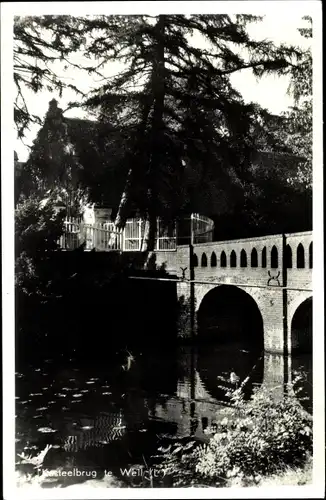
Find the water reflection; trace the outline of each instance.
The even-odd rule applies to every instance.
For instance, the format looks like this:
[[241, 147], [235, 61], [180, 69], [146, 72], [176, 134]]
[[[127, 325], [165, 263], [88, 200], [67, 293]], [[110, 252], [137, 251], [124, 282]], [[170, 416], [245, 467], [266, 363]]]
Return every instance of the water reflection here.
[[121, 352], [106, 363], [86, 364], [72, 359], [59, 365], [50, 359], [46, 360], [38, 367], [29, 367], [18, 371], [16, 409], [17, 419], [17, 451], [34, 454], [49, 444], [54, 445], [46, 457], [45, 466], [90, 467], [103, 473], [104, 469], [117, 470], [127, 464], [139, 463], [156, 452], [157, 448], [172, 439], [192, 436], [197, 439], [206, 439], [205, 429], [226, 416], [230, 410], [229, 405], [230, 398], [226, 394], [225, 387], [231, 389], [235, 387], [230, 378], [232, 372], [237, 375], [239, 384], [247, 379], [244, 389], [246, 398], [250, 397], [254, 388], [263, 384], [280, 387], [282, 393], [286, 367], [293, 371], [302, 367], [309, 376], [301, 391], [308, 397], [304, 406], [311, 411], [311, 357], [292, 358], [291, 363], [285, 363], [283, 357], [251, 351], [237, 344], [227, 346], [215, 345], [197, 347], [183, 346], [166, 351], [160, 348], [148, 350], [132, 350], [133, 361], [127, 369]]
[[291, 358], [291, 379], [294, 380], [298, 373], [303, 374], [303, 378], [295, 385], [295, 390], [297, 390], [298, 397], [300, 397], [300, 401], [303, 407], [310, 413], [312, 413], [313, 389], [313, 383], [312, 376], [313, 372], [312, 359], [312, 354], [301, 354]]

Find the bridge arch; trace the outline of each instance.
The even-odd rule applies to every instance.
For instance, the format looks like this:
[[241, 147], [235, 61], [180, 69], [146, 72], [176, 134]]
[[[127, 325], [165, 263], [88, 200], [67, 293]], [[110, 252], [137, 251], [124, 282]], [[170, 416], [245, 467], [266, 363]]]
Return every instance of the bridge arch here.
[[224, 250], [221, 252], [220, 261], [220, 267], [227, 267], [227, 259], [225, 251]]
[[251, 267], [256, 268], [258, 267], [258, 254], [256, 248], [254, 247], [251, 252]]
[[261, 264], [262, 268], [266, 268], [267, 266], [267, 254], [266, 247], [263, 247], [262, 252], [261, 258], [262, 258]]
[[313, 242], [311, 242], [309, 246], [309, 268], [312, 269], [313, 267]]
[[242, 248], [240, 255], [240, 267], [247, 267], [247, 255], [245, 250], [243, 249]]
[[297, 268], [305, 268], [305, 252], [302, 243], [299, 243], [298, 247], [297, 245]]
[[299, 351], [308, 353], [312, 353], [312, 307], [313, 301], [312, 296], [302, 300], [298, 307], [296, 309], [292, 317], [291, 326], [291, 345], [292, 351]]
[[233, 250], [232, 249], [230, 256], [230, 267], [234, 268], [237, 267], [237, 256], [235, 251]]
[[207, 267], [207, 256], [205, 252], [202, 254], [201, 261], [201, 267]]
[[291, 268], [293, 267], [292, 256], [292, 249], [290, 245], [288, 243], [285, 248], [285, 264], [287, 268]]
[[277, 269], [278, 267], [278, 251], [276, 246], [274, 244], [271, 250], [271, 263], [270, 267], [274, 269]]
[[[264, 340], [264, 327], [262, 314], [255, 298], [241, 288], [233, 285], [223, 285], [203, 290], [202, 300], [197, 302], [197, 316], [198, 334], [204, 340], [218, 340], [224, 343], [232, 342], [239, 343], [253, 347], [259, 350], [263, 350]], [[197, 294], [198, 299], [200, 294]]]

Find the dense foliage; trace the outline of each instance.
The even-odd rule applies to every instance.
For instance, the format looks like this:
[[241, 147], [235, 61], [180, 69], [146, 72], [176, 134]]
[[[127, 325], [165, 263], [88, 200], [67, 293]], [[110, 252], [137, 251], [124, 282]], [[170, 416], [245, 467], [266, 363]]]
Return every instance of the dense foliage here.
[[39, 196], [41, 198], [47, 196], [51, 193], [52, 200], [56, 197], [58, 203], [64, 206], [68, 215], [78, 215], [83, 197], [85, 200], [85, 189], [81, 182], [81, 174], [83, 168], [76, 153], [75, 147], [70, 138], [67, 125], [63, 117], [62, 111], [57, 105], [57, 101], [53, 100], [49, 104], [49, 109], [45, 117], [43, 125], [34, 141], [30, 156], [20, 172], [19, 183], [16, 187], [18, 189], [17, 198], [21, 195], [29, 196], [31, 194]]
[[[292, 149], [296, 154], [304, 159], [301, 164], [297, 176], [293, 179], [293, 183], [297, 185], [301, 185], [303, 189], [311, 188], [312, 182], [312, 161], [313, 139], [313, 81], [312, 56], [311, 49], [309, 48], [304, 51], [304, 56], [300, 65], [293, 68], [292, 73], [291, 84], [288, 91], [293, 94], [295, 101], [295, 106], [285, 113], [286, 124], [285, 131], [288, 135], [288, 143]], [[300, 34], [307, 39], [312, 39], [312, 19], [307, 16], [304, 18], [308, 23], [308, 27], [299, 29]]]
[[[237, 71], [250, 68], [257, 77], [270, 73], [299, 75], [305, 65], [307, 54], [299, 48], [251, 40], [246, 29], [248, 23], [261, 21], [259, 17], [243, 15], [232, 16], [224, 15], [161, 15], [157, 16], [98, 16], [83, 18], [64, 16], [49, 16], [37, 18], [17, 18], [15, 25], [15, 39], [17, 44], [15, 72], [18, 95], [22, 98], [21, 85], [29, 83], [36, 93], [46, 85], [64, 87], [64, 81], [60, 83], [51, 70], [41, 69], [31, 61], [30, 56], [36, 56], [42, 68], [57, 60], [70, 64], [67, 57], [79, 52], [91, 63], [76, 68], [102, 75], [104, 83], [86, 96], [84, 101], [74, 105], [85, 105], [102, 124], [101, 139], [96, 146], [99, 152], [93, 173], [90, 163], [82, 174], [83, 182], [91, 184], [88, 194], [104, 203], [109, 199], [106, 194], [117, 173], [124, 179], [124, 188], [119, 185], [120, 203], [115, 201], [117, 226], [123, 226], [126, 219], [135, 209], [151, 219], [151, 242], [155, 231], [154, 221], [157, 214], [168, 220], [184, 211], [197, 211], [205, 205], [207, 213], [217, 215], [237, 210], [238, 205], [243, 205], [254, 178], [248, 167], [253, 152], [262, 148], [291, 151], [293, 146], [284, 144], [284, 137], [277, 133], [281, 121], [253, 103], [245, 104], [241, 96], [230, 84], [230, 75]], [[78, 152], [72, 160], [85, 168], [85, 155]], [[122, 69], [113, 75], [110, 66], [114, 60]], [[68, 161], [67, 171], [71, 173], [71, 154], [66, 152], [64, 156]], [[21, 67], [18, 63], [23, 54], [29, 62]], [[42, 154], [35, 145], [33, 161]], [[18, 114], [16, 121], [19, 129], [23, 118]], [[30, 76], [25, 83], [23, 75], [25, 70]], [[38, 40], [44, 31], [46, 35], [39, 45]], [[49, 56], [50, 42], [53, 51]]]
[[[203, 16], [161, 15], [155, 18], [140, 16], [99, 18], [89, 21], [88, 29], [96, 27], [101, 33], [87, 49], [88, 54], [98, 59], [102, 64], [115, 60], [122, 61], [126, 67], [115, 76], [106, 78], [104, 85], [93, 91], [94, 96], [87, 100], [87, 106], [98, 109], [100, 120], [108, 120], [114, 110], [118, 126], [126, 134], [128, 147], [124, 160], [129, 166], [129, 174], [116, 219], [117, 225], [123, 225], [132, 203], [150, 218], [159, 215], [170, 218], [191, 205], [195, 211], [198, 203], [198, 192], [211, 194], [216, 199], [233, 199], [242, 195], [238, 180], [248, 180], [250, 156], [255, 147], [250, 128], [257, 118], [257, 107], [252, 104], [245, 104], [241, 96], [232, 86], [229, 77], [233, 73], [250, 67], [257, 77], [273, 72], [283, 74], [289, 71], [289, 63], [300, 60], [301, 54], [298, 48], [282, 46], [277, 47], [267, 41], [251, 41], [246, 30], [246, 24], [260, 20], [253, 16], [229, 16], [225, 15]], [[199, 38], [206, 41], [206, 46], [198, 42]]]
[[29, 293], [36, 292], [41, 289], [41, 281], [40, 270], [42, 261], [46, 256], [48, 252], [58, 248], [58, 241], [63, 231], [63, 224], [64, 212], [56, 212], [51, 199], [46, 202], [42, 202], [37, 196], [31, 196], [20, 201], [15, 210], [15, 258], [16, 270], [15, 275], [16, 283], [21, 291]]
[[16, 16], [14, 20], [13, 75], [17, 91], [14, 106], [14, 116], [18, 135], [21, 139], [32, 122], [42, 124], [40, 117], [30, 112], [24, 95], [26, 88], [38, 93], [43, 90], [58, 91], [60, 96], [65, 88], [73, 89], [79, 95], [84, 95], [77, 87], [57, 74], [55, 64], [62, 63], [66, 66], [75, 64], [67, 59], [70, 55], [76, 53], [85, 39], [80, 35], [78, 20], [69, 16], [55, 16], [47, 15], [38, 17], [26, 16]]

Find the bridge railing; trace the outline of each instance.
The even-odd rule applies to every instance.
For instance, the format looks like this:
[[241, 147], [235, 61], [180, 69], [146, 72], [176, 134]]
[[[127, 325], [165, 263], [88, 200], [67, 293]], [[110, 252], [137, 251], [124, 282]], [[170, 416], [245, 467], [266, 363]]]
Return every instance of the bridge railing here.
[[[148, 223], [141, 218], [127, 219], [124, 230], [118, 230], [113, 222], [86, 224], [80, 219], [76, 218], [67, 218], [64, 222], [64, 231], [59, 241], [60, 248], [66, 250], [73, 250], [83, 246], [85, 250], [90, 250], [95, 249], [101, 251], [119, 250], [122, 251], [141, 251], [144, 246], [144, 242], [148, 229]], [[160, 251], [175, 251], [177, 247], [176, 230], [176, 224], [174, 223], [168, 226], [162, 223], [158, 217], [157, 222], [157, 236], [155, 240], [155, 250]]]
[[194, 236], [194, 243], [202, 243], [214, 241], [213, 240], [214, 222], [209, 218], [200, 214], [192, 214], [192, 228]]
[[85, 224], [81, 219], [75, 218], [67, 218], [64, 222], [64, 231], [59, 241], [60, 248], [66, 250], [74, 250], [84, 245], [85, 250], [89, 250], [96, 249], [101, 251], [112, 250], [122, 250], [122, 233], [116, 229], [113, 223], [105, 223]]

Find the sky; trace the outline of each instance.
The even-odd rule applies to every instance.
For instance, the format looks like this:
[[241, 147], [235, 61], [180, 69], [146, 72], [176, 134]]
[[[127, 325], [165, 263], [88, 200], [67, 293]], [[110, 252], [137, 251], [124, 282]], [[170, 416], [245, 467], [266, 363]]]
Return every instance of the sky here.
[[[249, 69], [231, 75], [231, 81], [234, 86], [242, 95], [246, 102], [254, 101], [276, 114], [280, 114], [293, 104], [292, 98], [287, 93], [289, 81], [287, 77], [267, 76], [257, 80]], [[248, 26], [248, 32], [253, 39], [268, 39], [277, 44], [282, 42], [306, 47], [310, 42], [303, 38], [298, 31], [298, 27], [307, 25], [302, 19], [303, 14], [302, 10], [292, 11], [290, 15], [281, 15], [276, 6], [280, 3], [275, 1], [275, 10], [267, 13], [263, 21]], [[43, 118], [48, 108], [48, 103], [53, 97], [59, 101], [59, 106], [64, 110], [67, 106], [69, 101], [74, 101], [77, 95], [72, 91], [65, 91], [61, 99], [57, 94], [46, 91], [36, 94], [27, 90], [24, 93], [29, 111]], [[32, 125], [23, 140], [15, 139], [15, 149], [20, 161], [26, 161], [29, 153], [29, 148], [36, 136], [40, 125]], [[60, 73], [66, 80], [86, 91], [95, 85], [94, 79], [75, 69], [71, 69]], [[86, 114], [81, 110], [73, 109], [64, 114], [68, 117], [82, 117]], [[114, 64], [110, 67], [113, 73], [117, 72], [117, 68]]]

